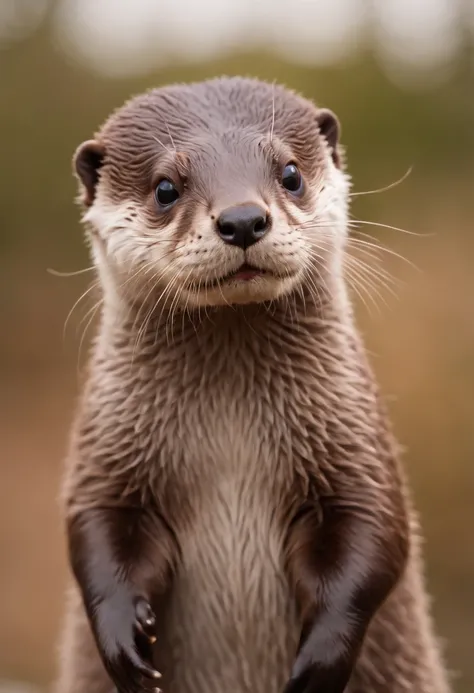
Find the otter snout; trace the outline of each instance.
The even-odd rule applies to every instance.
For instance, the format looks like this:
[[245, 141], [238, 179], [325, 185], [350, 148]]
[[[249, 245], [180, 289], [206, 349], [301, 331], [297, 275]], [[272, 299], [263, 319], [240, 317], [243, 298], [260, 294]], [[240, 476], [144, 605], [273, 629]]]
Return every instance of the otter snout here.
[[268, 231], [271, 225], [270, 216], [265, 209], [258, 205], [254, 204], [242, 204], [227, 208], [221, 213], [216, 222], [217, 232], [221, 239], [228, 244], [236, 246], [244, 250], [260, 240]]

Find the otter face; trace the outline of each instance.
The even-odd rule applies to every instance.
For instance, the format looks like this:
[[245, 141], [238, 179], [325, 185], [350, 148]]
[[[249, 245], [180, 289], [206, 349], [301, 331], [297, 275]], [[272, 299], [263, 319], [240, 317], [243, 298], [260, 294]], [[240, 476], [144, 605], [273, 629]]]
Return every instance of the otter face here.
[[234, 78], [157, 89], [131, 100], [109, 118], [95, 140], [83, 143], [75, 153], [75, 170], [80, 181], [93, 253], [102, 277], [119, 294], [184, 307], [252, 303], [272, 300], [296, 290], [324, 288], [325, 275], [340, 258], [347, 225], [348, 179], [340, 166], [339, 127], [335, 116], [287, 90], [253, 80]]

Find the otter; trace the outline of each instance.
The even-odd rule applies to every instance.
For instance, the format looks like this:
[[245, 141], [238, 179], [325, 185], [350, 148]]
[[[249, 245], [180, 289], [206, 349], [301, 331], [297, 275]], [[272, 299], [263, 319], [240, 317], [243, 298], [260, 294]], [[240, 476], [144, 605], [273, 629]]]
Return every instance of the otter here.
[[62, 693], [132, 693], [160, 689], [167, 693], [449, 693], [449, 683], [427, 599], [418, 523], [387, 413], [357, 329], [343, 268], [350, 185], [337, 115], [285, 87], [247, 78], [221, 77], [198, 83], [165, 86], [132, 98], [112, 114], [93, 138], [78, 147], [74, 159], [87, 238], [100, 283], [101, 313], [72, 430], [62, 493], [72, 580], [57, 688]]

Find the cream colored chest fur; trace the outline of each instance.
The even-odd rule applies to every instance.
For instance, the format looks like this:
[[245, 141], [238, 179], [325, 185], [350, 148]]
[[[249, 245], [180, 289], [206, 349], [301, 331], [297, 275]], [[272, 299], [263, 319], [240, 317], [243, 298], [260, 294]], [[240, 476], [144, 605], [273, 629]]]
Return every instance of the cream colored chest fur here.
[[[167, 690], [186, 693], [197, 690], [220, 691], [224, 690], [253, 691], [266, 680], [266, 693], [280, 692], [289, 673], [299, 634], [295, 600], [289, 586], [285, 570], [285, 543], [293, 507], [297, 498], [292, 460], [294, 456], [294, 433], [290, 422], [292, 401], [270, 396], [283, 387], [277, 364], [264, 375], [274, 386], [263, 388], [258, 376], [251, 376], [249, 354], [241, 353], [233, 362], [208, 364], [198, 387], [187, 386], [185, 407], [178, 396], [167, 414], [176, 417], [171, 440], [163, 445], [158, 455], [170, 494], [157, 481], [159, 494], [163, 493], [164, 508], [181, 549], [181, 559], [162, 626], [168, 645], [165, 652], [157, 644], [158, 662], [167, 682]], [[157, 430], [169, 437], [171, 426], [159, 424]], [[170, 451], [169, 460], [163, 456], [166, 449]]]

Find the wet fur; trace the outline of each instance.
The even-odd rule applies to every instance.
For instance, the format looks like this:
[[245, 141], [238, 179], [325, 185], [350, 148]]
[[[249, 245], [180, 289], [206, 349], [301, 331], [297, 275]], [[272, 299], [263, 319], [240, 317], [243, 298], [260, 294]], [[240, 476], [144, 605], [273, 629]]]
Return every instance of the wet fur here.
[[[448, 685], [432, 626], [424, 588], [417, 527], [385, 412], [355, 326], [341, 267], [346, 228], [348, 180], [341, 167], [342, 151], [318, 129], [318, 109], [285, 89], [248, 80], [224, 79], [196, 85], [170, 87], [137, 97], [110, 118], [89, 147], [96, 164], [79, 172], [91, 246], [101, 280], [104, 306], [73, 431], [63, 492], [71, 563], [76, 580], [69, 601], [58, 690], [62, 693], [106, 693], [113, 689], [92, 636], [90, 593], [109, 574], [147, 596], [158, 618], [152, 659], [164, 676], [159, 685], [167, 693], [283, 691], [342, 692], [338, 671], [352, 670], [347, 693], [448, 693]], [[251, 247], [251, 261], [277, 273], [276, 278], [198, 293], [199, 284], [242, 263], [241, 251], [220, 246], [211, 220], [224, 206], [252, 199], [269, 206], [274, 224], [267, 238]], [[164, 171], [188, 181], [181, 206], [162, 217], [153, 204], [153, 183]], [[304, 197], [291, 201], [275, 182], [278, 157], [296, 158], [308, 185]], [[300, 224], [315, 218], [333, 233], [316, 267], [311, 260], [319, 229], [302, 230]], [[151, 261], [153, 270], [146, 282], [138, 269]], [[308, 648], [317, 666], [306, 670]]]

